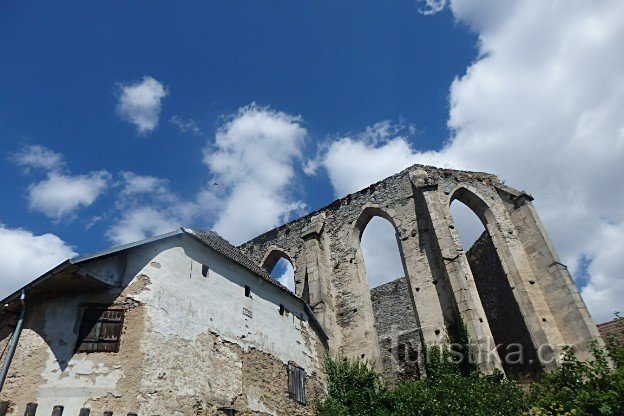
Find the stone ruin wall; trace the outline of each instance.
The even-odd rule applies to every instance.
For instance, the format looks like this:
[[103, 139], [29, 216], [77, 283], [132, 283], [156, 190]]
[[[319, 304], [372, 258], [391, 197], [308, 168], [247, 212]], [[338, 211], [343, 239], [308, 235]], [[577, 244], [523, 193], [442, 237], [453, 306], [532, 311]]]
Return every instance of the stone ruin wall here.
[[371, 289], [371, 298], [375, 323], [375, 327], [377, 331], [380, 354], [381, 371], [386, 381], [394, 385], [406, 378], [420, 378], [424, 373], [424, 365], [421, 352], [422, 348], [418, 323], [413, 310], [411, 296], [408, 284], [404, 276], [393, 281], [381, 285]]
[[[250, 256], [269, 271], [282, 256], [294, 265], [296, 292], [308, 302], [328, 333], [332, 351], [369, 360], [382, 369], [383, 365], [379, 336], [384, 330], [376, 320], [360, 244], [361, 234], [372, 217], [381, 216], [394, 226], [413, 312], [422, 346], [447, 343], [449, 324], [459, 313], [475, 346], [474, 355], [481, 370], [503, 369], [500, 354], [490, 352], [497, 342], [513, 341], [530, 344], [532, 351], [550, 344], [555, 355], [561, 345], [574, 345], [582, 356], [587, 353], [587, 341], [601, 338], [566, 267], [561, 263], [527, 194], [505, 186], [495, 175], [415, 165], [356, 193], [344, 197], [315, 212], [256, 237], [240, 247]], [[522, 322], [527, 331], [516, 341], [510, 325], [495, 321], [491, 308], [506, 305], [492, 305], [483, 289], [481, 269], [473, 264], [472, 269], [450, 213], [450, 203], [456, 198], [474, 211], [484, 224], [491, 241], [489, 252], [497, 254], [500, 264], [493, 289], [496, 293], [505, 287], [505, 301], [513, 320]], [[557, 364], [546, 364], [546, 371]]]
[[520, 344], [527, 357], [525, 364], [511, 364], [503, 362], [503, 367], [508, 375], [520, 377], [526, 374], [534, 374], [539, 372], [538, 359], [532, 346], [530, 334], [523, 319], [522, 314], [514, 298], [513, 290], [507, 282], [505, 272], [497, 255], [495, 247], [488, 232], [484, 231], [481, 235], [473, 244], [466, 254], [491, 331], [501, 351], [513, 351], [516, 347], [512, 344]]

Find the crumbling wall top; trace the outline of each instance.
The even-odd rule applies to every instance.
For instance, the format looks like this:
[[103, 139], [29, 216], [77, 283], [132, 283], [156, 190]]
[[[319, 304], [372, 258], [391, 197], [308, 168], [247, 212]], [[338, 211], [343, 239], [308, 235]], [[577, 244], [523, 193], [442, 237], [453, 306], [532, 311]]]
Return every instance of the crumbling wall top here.
[[530, 195], [516, 190], [504, 184], [496, 175], [483, 172], [477, 172], [435, 167], [426, 165], [416, 164], [358, 191], [335, 200], [325, 206], [299, 218], [264, 233], [241, 245], [242, 249], [269, 240], [273, 240], [282, 232], [289, 229], [297, 229], [299, 234], [303, 237], [320, 233], [323, 227], [327, 213], [338, 209], [342, 206], [350, 203], [354, 200], [371, 195], [388, 185], [407, 179], [416, 187], [425, 186], [435, 186], [438, 182], [451, 180], [461, 183], [480, 182], [497, 188], [515, 198], [525, 195], [531, 199]]

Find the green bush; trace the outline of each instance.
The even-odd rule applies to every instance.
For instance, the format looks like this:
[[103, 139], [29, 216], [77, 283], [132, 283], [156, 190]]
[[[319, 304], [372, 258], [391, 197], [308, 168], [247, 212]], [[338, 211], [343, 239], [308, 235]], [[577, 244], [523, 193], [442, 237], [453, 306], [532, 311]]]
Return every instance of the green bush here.
[[545, 375], [541, 381], [531, 386], [531, 400], [534, 406], [531, 415], [558, 415], [562, 414], [618, 416], [624, 415], [624, 372], [622, 368], [614, 368], [608, 357], [610, 353], [606, 350], [594, 344], [592, 351], [595, 359], [583, 362], [578, 359], [571, 348], [566, 348], [561, 365], [557, 370]]
[[387, 390], [378, 374], [367, 364], [359, 360], [353, 360], [342, 357], [334, 358], [327, 356], [325, 362], [325, 367], [328, 377], [328, 397], [317, 405], [319, 415], [326, 416], [360, 416], [389, 415], [388, 406]]
[[429, 352], [431, 359], [427, 368], [430, 376], [422, 380], [407, 380], [392, 390], [384, 386], [378, 374], [367, 364], [342, 357], [325, 359], [328, 376], [328, 394], [325, 400], [318, 403], [318, 414], [324, 416], [361, 416], [365, 415], [412, 416], [449, 416], [453, 415], [480, 416], [499, 416], [519, 415], [530, 407], [521, 389], [513, 382], [507, 380], [499, 373], [485, 376], [474, 370], [467, 375], [461, 374], [465, 367], [464, 363], [454, 362], [452, 353], [433, 348]]
[[615, 316], [618, 324], [619, 330], [617, 334], [609, 336], [605, 338], [605, 343], [609, 356], [613, 362], [615, 366], [619, 369], [624, 369], [624, 317], [620, 317], [619, 313], [616, 313]]
[[[378, 374], [366, 363], [341, 357], [327, 357], [325, 365], [328, 376], [328, 391], [325, 399], [317, 402], [318, 415], [326, 416], [499, 416], [624, 416], [624, 347], [619, 339], [605, 339], [606, 348], [596, 344], [592, 346], [593, 360], [579, 361], [571, 348], [565, 348], [560, 367], [524, 389], [514, 382], [504, 378], [501, 372], [486, 376], [480, 373], [467, 361], [456, 360], [457, 351], [434, 348], [428, 349], [427, 377], [421, 380], [406, 380], [394, 388], [386, 387]], [[464, 332], [460, 326], [458, 333], [462, 338]]]
[[466, 376], [455, 373], [441, 374], [434, 380], [427, 379], [415, 381], [405, 381], [391, 392], [392, 415], [401, 416], [415, 415], [422, 416], [448, 416], [452, 415], [489, 416], [501, 416], [518, 415], [529, 408], [524, 392], [514, 383], [505, 379], [500, 373], [487, 376], [474, 372]]

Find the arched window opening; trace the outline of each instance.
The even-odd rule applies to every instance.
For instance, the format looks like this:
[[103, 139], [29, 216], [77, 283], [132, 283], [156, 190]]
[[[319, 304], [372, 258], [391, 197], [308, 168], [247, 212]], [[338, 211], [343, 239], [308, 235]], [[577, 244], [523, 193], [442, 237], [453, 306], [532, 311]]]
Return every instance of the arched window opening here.
[[364, 259], [368, 284], [371, 289], [403, 277], [405, 275], [399, 250], [395, 235], [395, 230], [390, 222], [380, 217], [375, 216], [371, 219], [364, 230], [361, 240], [361, 246]]
[[294, 293], [295, 293], [295, 287], [294, 270], [293, 266], [289, 260], [281, 256], [275, 264], [270, 273], [273, 278], [274, 278]]
[[420, 377], [422, 365], [422, 348], [419, 327], [413, 307], [413, 303], [398, 245], [394, 226], [387, 220], [375, 215], [367, 224], [361, 236], [360, 242], [371, 298], [381, 358], [382, 370], [387, 380], [393, 384], [405, 378]]
[[471, 270], [474, 278], [479, 296], [505, 371], [510, 378], [525, 378], [540, 372], [537, 355], [521, 312], [493, 241], [485, 226], [474, 211], [459, 200], [452, 200], [450, 210]]
[[450, 210], [461, 240], [463, 249], [467, 252], [473, 245], [485, 230], [485, 228], [478, 216], [466, 205], [456, 200], [451, 203]]

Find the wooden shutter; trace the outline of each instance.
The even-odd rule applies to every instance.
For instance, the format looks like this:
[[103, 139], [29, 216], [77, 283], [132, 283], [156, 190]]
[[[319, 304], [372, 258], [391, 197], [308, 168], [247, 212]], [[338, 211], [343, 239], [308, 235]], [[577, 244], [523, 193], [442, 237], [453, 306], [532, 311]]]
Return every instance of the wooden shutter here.
[[86, 308], [83, 313], [76, 350], [78, 352], [119, 352], [120, 339], [123, 326], [124, 310], [118, 309]]
[[306, 391], [305, 387], [306, 381], [306, 375], [304, 369], [293, 364], [289, 362], [288, 367], [288, 375], [289, 393], [291, 398], [297, 401], [302, 404], [306, 405]]

